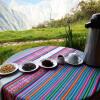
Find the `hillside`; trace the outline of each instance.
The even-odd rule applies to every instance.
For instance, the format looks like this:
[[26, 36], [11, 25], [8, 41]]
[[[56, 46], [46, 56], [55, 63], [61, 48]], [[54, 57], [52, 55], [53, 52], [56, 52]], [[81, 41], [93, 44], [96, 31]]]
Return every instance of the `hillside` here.
[[[51, 27], [47, 28], [35, 28], [30, 30], [22, 31], [8, 31], [0, 32], [0, 41], [1, 43], [8, 42], [14, 42], [27, 41], [42, 40], [54, 39], [65, 38], [66, 34], [65, 27], [51, 28], [53, 27], [49, 28]], [[73, 35], [74, 37], [81, 36], [81, 37], [84, 36], [86, 36], [84, 35], [88, 32], [87, 31], [84, 26], [86, 22], [87, 21], [79, 21], [81, 22], [73, 23], [71, 26], [71, 27], [73, 31]]]

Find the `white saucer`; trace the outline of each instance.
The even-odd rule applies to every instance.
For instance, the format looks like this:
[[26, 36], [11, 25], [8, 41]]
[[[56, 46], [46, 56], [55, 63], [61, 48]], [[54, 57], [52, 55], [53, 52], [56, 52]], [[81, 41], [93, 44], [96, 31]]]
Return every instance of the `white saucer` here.
[[26, 62], [28, 63], [32, 63], [36, 65], [36, 68], [32, 70], [28, 71], [27, 71], [23, 69], [22, 68], [24, 64], [27, 64], [25, 63], [19, 66], [19, 71], [27, 73], [32, 72], [38, 69], [39, 68], [38, 64], [30, 61], [31, 62]]
[[76, 63], [70, 62], [68, 58], [65, 59], [65, 62], [72, 65], [79, 65], [83, 63], [83, 59], [79, 57], [78, 58], [78, 63], [74, 64]]
[[0, 73], [0, 75], [8, 75], [14, 73], [16, 70], [17, 72], [17, 70], [19, 66], [18, 64], [14, 63], [7, 63], [0, 66], [1, 67], [2, 67], [6, 65], [9, 65], [10, 64], [14, 66], [16, 68], [12, 71], [7, 73]]
[[[45, 61], [43, 60], [42, 59], [39, 63], [39, 66], [45, 68], [51, 68], [49, 69], [54, 68], [57, 66], [57, 61], [55, 60], [50, 59], [50, 60], [53, 64], [53, 66], [49, 67], [47, 67], [43, 65], [42, 66], [42, 61]], [[48, 59], [44, 59], [46, 60]]]

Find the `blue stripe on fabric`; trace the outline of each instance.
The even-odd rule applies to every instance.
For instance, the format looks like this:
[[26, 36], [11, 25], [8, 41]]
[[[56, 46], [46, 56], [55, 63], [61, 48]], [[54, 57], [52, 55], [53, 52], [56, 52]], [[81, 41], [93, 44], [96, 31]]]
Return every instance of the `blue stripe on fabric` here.
[[[44, 76], [46, 77], [44, 78], [43, 79], [42, 81], [42, 77], [41, 80], [39, 80], [37, 84], [37, 81], [36, 82], [36, 83], [35, 83], [28, 88], [29, 89], [24, 90], [22, 94], [19, 94], [16, 100], [18, 100], [18, 98], [20, 98], [24, 99], [26, 95], [27, 96], [29, 94], [30, 94], [34, 91], [32, 90], [33, 88], [34, 87], [34, 90], [38, 88], [37, 87], [41, 85], [43, 82], [42, 82], [44, 80], [45, 82], [46, 78], [47, 80], [49, 76], [50, 77], [53, 73], [48, 73], [48, 76], [45, 74]], [[41, 82], [39, 83], [39, 81]], [[34, 86], [34, 85], [35, 85], [36, 86]]]
[[97, 76], [99, 75], [95, 70], [94, 74], [95, 72], [96, 76], [94, 79], [94, 82], [92, 86], [88, 95], [89, 95], [90, 97], [93, 92], [93, 90], [96, 85], [96, 81], [98, 77]]
[[[66, 48], [63, 48], [63, 49], [57, 52], [57, 53], [60, 52], [64, 49]], [[55, 54], [56, 54], [56, 53], [55, 52]]]
[[[67, 92], [65, 91], [69, 91], [68, 90], [73, 83], [75, 79], [76, 81], [76, 79], [82, 70], [83, 68], [82, 66], [80, 69], [79, 67], [79, 72], [77, 74], [70, 83], [69, 85], [68, 83], [68, 85], [61, 95], [59, 96], [61, 97]], [[66, 82], [66, 84], [67, 84], [67, 83]]]
[[26, 55], [23, 57], [13, 62], [15, 63], [19, 61], [24, 58], [25, 58], [30, 55], [38, 51], [43, 49], [43, 48], [47, 48], [45, 47], [44, 47], [39, 49], [35, 51], [34, 51], [31, 53], [27, 55]]
[[[47, 95], [54, 100], [55, 98], [64, 87], [65, 87], [66, 83], [67, 82], [71, 80], [70, 79], [74, 74], [76, 71], [77, 70], [73, 69], [67, 74], [66, 74], [65, 78], [60, 82], [59, 83], [56, 87], [56, 88], [51, 91], [50, 94]], [[54, 93], [54, 90], [57, 88], [60, 90], [56, 91], [55, 95]], [[61, 87], [62, 88], [59, 88], [59, 84]], [[67, 80], [68, 81], [66, 81], [66, 80]]]
[[[34, 58], [29, 59], [25, 60], [25, 62], [29, 61], [33, 61], [40, 58], [42, 56], [58, 48], [56, 47], [57, 48], [52, 48], [51, 50], [44, 52], [36, 57]], [[40, 50], [40, 52], [41, 52], [41, 51]], [[37, 53], [37, 52], [36, 51], [36, 53]], [[34, 57], [34, 56], [33, 55], [33, 57]], [[22, 57], [22, 59], [23, 59], [23, 58]]]
[[[73, 77], [72, 79], [74, 79], [74, 77], [73, 76], [78, 69], [78, 73], [80, 70], [77, 68], [73, 68], [74, 72], [72, 73], [71, 71], [71, 76], [70, 77], [66, 77], [68, 76], [66, 75], [65, 79], [61, 82], [62, 88], [59, 89], [59, 92], [57, 91], [56, 95], [55, 93], [54, 95], [52, 90], [52, 93], [47, 96], [50, 98], [55, 98], [57, 95], [57, 93], [59, 94], [61, 90], [62, 92], [63, 87], [64, 89], [67, 83], [68, 82], [69, 82], [71, 77]], [[57, 99], [61, 99], [59, 98], [61, 97], [57, 98]], [[65, 83], [63, 83], [64, 80]], [[77, 77], [77, 74], [76, 75]]]
[[40, 97], [41, 93], [43, 93], [43, 91], [42, 90], [46, 91], [44, 90], [46, 89], [47, 91], [50, 87], [50, 85], [54, 84], [59, 78], [66, 70], [66, 68], [63, 68], [57, 75], [53, 77], [53, 79], [48, 82], [44, 87], [41, 88], [43, 89], [40, 89], [34, 96], [30, 97], [35, 100]]
[[[43, 82], [49, 78], [49, 77], [53, 75], [55, 71], [59, 70], [60, 66], [59, 68], [57, 68], [54, 70], [50, 71], [44, 75], [38, 80], [33, 84], [25, 90], [22, 92], [23, 93], [17, 96], [24, 98], [26, 96], [28, 95], [26, 94], [30, 94], [34, 91], [40, 86], [41, 86], [42, 83], [45, 83]], [[24, 94], [24, 95], [23, 96], [23, 94]]]
[[[84, 79], [79, 80], [81, 79], [79, 79], [78, 81], [69, 93], [65, 99], [68, 100], [75, 100], [75, 98], [74, 98], [76, 93], [74, 92], [79, 88], [78, 85], [82, 85], [80, 83], [84, 81]], [[84, 72], [81, 77], [82, 78], [84, 76]], [[74, 82], [74, 81], [73, 80], [73, 82]], [[73, 84], [73, 83], [72, 82], [72, 84]], [[79, 83], [80, 84], [78, 84], [78, 83]], [[59, 98], [59, 100], [60, 100], [60, 99]]]
[[[44, 94], [51, 88], [53, 88], [51, 87], [55, 84], [50, 84], [50, 81], [48, 84], [51, 86], [47, 88], [49, 89], [47, 89], [43, 92], [45, 93], [43, 93], [38, 97], [40, 97]], [[66, 74], [69, 75], [71, 73], [69, 72]], [[70, 70], [73, 72], [75, 70]], [[51, 94], [52, 89], [50, 92]], [[66, 70], [67, 71], [69, 68]], [[58, 80], [55, 82], [56, 83]], [[59, 78], [61, 78], [60, 76]], [[64, 73], [63, 72], [63, 74], [64, 74]], [[62, 76], [63, 76], [63, 75], [62, 74]], [[58, 82], [58, 84], [59, 84], [59, 83]], [[56, 88], [56, 87], [55, 86], [55, 88]], [[42, 91], [41, 90], [41, 92], [42, 92]]]
[[[87, 91], [89, 91], [87, 90], [91, 91], [89, 90], [91, 81], [94, 80], [95, 76], [96, 78], [96, 73], [94, 73], [91, 77], [86, 87], [85, 88], [85, 89], [81, 95], [80, 94], [80, 98], [85, 99], [83, 98], [87, 98], [85, 96]], [[87, 96], [89, 96], [88, 94]]]
[[33, 80], [28, 84], [21, 89], [17, 92], [16, 91], [15, 97], [17, 95], [24, 90], [26, 90], [24, 89], [28, 87], [36, 81], [39, 79], [37, 78], [41, 78], [45, 73], [45, 72], [40, 75], [40, 76]]
[[[82, 88], [85, 83], [85, 81], [88, 77], [91, 72], [91, 68], [88, 68], [86, 71], [86, 75], [87, 74], [85, 77], [87, 78], [84, 78], [84, 81], [81, 86], [78, 87]], [[77, 96], [80, 91], [80, 89], [76, 91], [76, 93], [75, 98]], [[87, 70], [89, 70], [89, 73], [87, 73], [88, 71]], [[92, 77], [88, 78], [91, 79], [91, 78]], [[84, 90], [83, 89], [83, 91], [84, 91]], [[82, 94], [83, 94], [83, 93], [82, 92]]]
[[[29, 54], [38, 50], [44, 47], [35, 47], [37, 48], [32, 48], [24, 50], [15, 54], [6, 60], [4, 63], [14, 62], [20, 59], [21, 58], [23, 58], [25, 56], [29, 55]], [[20, 56], [19, 57], [19, 55], [20, 55]]]
[[69, 98], [67, 99], [76, 99], [74, 98], [78, 95], [77, 94], [84, 84], [84, 83], [89, 75], [91, 71], [89, 70], [91, 69], [86, 69], [78, 81], [74, 87], [70, 92], [67, 97]]
[[98, 92], [100, 89], [100, 81], [97, 89]]
[[[51, 49], [50, 47], [44, 47], [44, 48], [38, 50], [28, 55], [23, 57], [16, 61], [14, 62], [16, 63], [20, 62], [19, 61], [24, 59], [23, 63], [27, 62], [28, 61], [32, 61], [38, 59], [45, 54], [47, 54], [49, 52], [54, 51], [52, 50], [59, 48], [55, 46], [55, 47]], [[29, 59], [25, 59], [30, 56], [32, 56], [30, 55], [34, 53], [35, 55], [35, 52], [37, 52], [36, 53], [40, 51], [41, 52], [40, 50], [44, 51], [42, 50], [45, 49], [46, 48], [48, 48], [46, 49], [50, 48], [51, 50], [44, 52], [43, 53], [38, 55], [37, 57]], [[33, 57], [34, 57], [34, 56], [33, 55]]]

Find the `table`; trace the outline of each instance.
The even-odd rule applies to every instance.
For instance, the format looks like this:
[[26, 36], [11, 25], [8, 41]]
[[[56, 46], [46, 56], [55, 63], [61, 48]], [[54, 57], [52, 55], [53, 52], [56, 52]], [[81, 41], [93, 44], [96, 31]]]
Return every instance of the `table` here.
[[[59, 100], [74, 99], [83, 99], [90, 96], [95, 92], [99, 90], [100, 90], [100, 84], [99, 80], [100, 76], [100, 69], [94, 68], [91, 67], [84, 64], [83, 64], [79, 66], [74, 66], [66, 64], [64, 65], [59, 65], [54, 69], [45, 69], [40, 67], [38, 70], [32, 73], [28, 73], [28, 74], [17, 71], [16, 73], [10, 75], [5, 77], [1, 77], [0, 82], [0, 96], [2, 93], [2, 98], [5, 100], [19, 100], [23, 99], [30, 100]], [[78, 50], [77, 50], [70, 48], [61, 47], [53, 46], [41, 46], [43, 47], [38, 47], [25, 50], [16, 54], [11, 57], [6, 61], [3, 63], [8, 63], [13, 62], [19, 64], [21, 64], [27, 61], [37, 61], [37, 62], [44, 58], [51, 58], [57, 60], [58, 55], [64, 55], [66, 58], [68, 54], [72, 52], [76, 52], [81, 58], [84, 58], [84, 53]]]

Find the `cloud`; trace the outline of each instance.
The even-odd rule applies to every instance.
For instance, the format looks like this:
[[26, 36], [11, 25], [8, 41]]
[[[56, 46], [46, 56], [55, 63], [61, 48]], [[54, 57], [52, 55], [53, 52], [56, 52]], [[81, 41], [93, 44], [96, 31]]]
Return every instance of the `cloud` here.
[[42, 0], [39, 2], [35, 4], [28, 5], [24, 5], [20, 4], [17, 0], [11, 0], [10, 7], [12, 9], [16, 11], [24, 14], [26, 19], [27, 19], [29, 25], [32, 26], [38, 25], [38, 24], [43, 22], [47, 20], [50, 20], [50, 18], [55, 19], [59, 19], [63, 17], [66, 13], [69, 13], [72, 8], [76, 6], [79, 1], [80, 0]]

